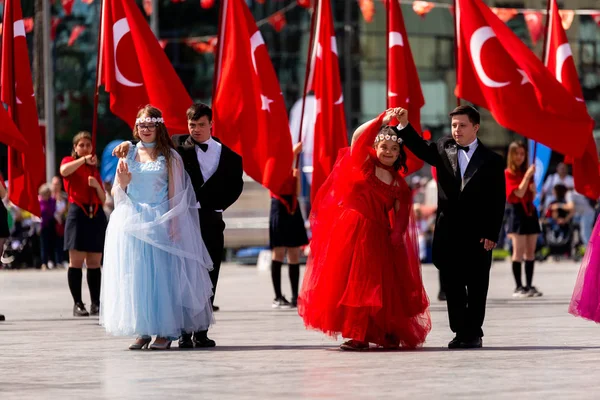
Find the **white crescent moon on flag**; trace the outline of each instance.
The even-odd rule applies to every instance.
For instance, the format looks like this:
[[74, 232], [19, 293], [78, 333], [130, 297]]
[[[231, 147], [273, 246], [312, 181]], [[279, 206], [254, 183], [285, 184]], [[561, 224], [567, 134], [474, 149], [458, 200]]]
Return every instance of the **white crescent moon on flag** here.
[[482, 65], [481, 58], [481, 51], [485, 42], [489, 39], [496, 36], [490, 26], [485, 26], [476, 30], [473, 34], [470, 41], [470, 47], [472, 60], [476, 71], [483, 84], [489, 87], [498, 88], [508, 85], [511, 82], [498, 82], [491, 79], [486, 73]]
[[256, 64], [255, 53], [256, 49], [261, 45], [265, 45], [265, 43], [262, 36], [259, 31], [258, 31], [254, 33], [250, 39], [251, 47], [251, 55], [255, 73], [258, 73]]
[[404, 45], [403, 37], [399, 32], [393, 31], [389, 33], [389, 38], [388, 40], [389, 44], [389, 48], [391, 48], [395, 46], [399, 46], [403, 47]]
[[343, 93], [341, 93], [339, 99], [333, 104], [338, 105], [342, 104], [344, 99], [343, 98]]
[[133, 82], [129, 80], [123, 75], [119, 69], [117, 59], [117, 49], [120, 41], [130, 30], [126, 17], [116, 21], [113, 27], [114, 58], [116, 80], [123, 85], [131, 87], [138, 87], [144, 85], [141, 83]]
[[[558, 82], [562, 83], [562, 71], [565, 61], [570, 57], [572, 57], [572, 52], [569, 43], [564, 43], [557, 48], [556, 53], [556, 66], [555, 75]], [[581, 102], [584, 101], [583, 99], [576, 97], [576, 100]]]
[[15, 38], [21, 36], [26, 37], [24, 22], [21, 18], [20, 20], [14, 22], [13, 27], [13, 37]]

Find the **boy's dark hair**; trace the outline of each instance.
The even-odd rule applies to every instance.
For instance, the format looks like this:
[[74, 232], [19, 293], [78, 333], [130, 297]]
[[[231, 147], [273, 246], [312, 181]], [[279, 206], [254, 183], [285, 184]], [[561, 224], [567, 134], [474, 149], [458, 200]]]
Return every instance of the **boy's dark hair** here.
[[466, 115], [469, 119], [471, 123], [475, 125], [475, 124], [480, 125], [480, 115], [478, 111], [474, 107], [467, 105], [457, 106], [452, 112], [449, 113], [450, 118], [456, 115]]
[[197, 120], [204, 116], [208, 118], [209, 122], [212, 122], [212, 109], [208, 105], [201, 103], [196, 103], [189, 107], [186, 113], [188, 121], [193, 120]]

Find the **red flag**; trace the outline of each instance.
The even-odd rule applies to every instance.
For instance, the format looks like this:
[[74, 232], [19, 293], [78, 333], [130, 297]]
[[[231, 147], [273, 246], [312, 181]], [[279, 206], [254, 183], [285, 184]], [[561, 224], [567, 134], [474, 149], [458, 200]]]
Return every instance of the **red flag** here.
[[244, 0], [225, 0], [220, 3], [222, 19], [220, 26], [217, 75], [217, 79], [213, 103], [214, 117], [214, 133], [223, 143], [242, 156], [245, 172], [275, 194], [281, 194], [280, 190], [291, 172], [293, 159], [291, 138], [285, 104], [278, 80], [262, 36]]
[[2, 38], [1, 95], [1, 100], [9, 106], [9, 112], [15, 124], [27, 142], [28, 146], [20, 151], [12, 146], [9, 150], [8, 170], [9, 178], [9, 199], [20, 208], [39, 216], [40, 210], [38, 199], [38, 189], [45, 181], [45, 158], [38, 121], [37, 108], [35, 100], [26, 39], [26, 29], [19, 0], [6, 0], [4, 4], [4, 33]]
[[[402, 107], [408, 110], [409, 121], [417, 132], [421, 133], [420, 111], [425, 102], [422, 92], [419, 78], [412, 54], [406, 30], [400, 5], [397, 0], [388, 0], [388, 19], [387, 82], [387, 100], [388, 108]], [[423, 162], [406, 149], [408, 174], [415, 172], [423, 166]]]
[[[571, 50], [558, 8], [555, 0], [551, 0], [547, 37], [547, 43], [545, 64], [549, 70], [577, 101], [583, 102], [583, 95]], [[577, 158], [572, 158], [575, 189], [582, 194], [593, 199], [600, 197], [600, 180], [597, 147], [593, 136], [590, 132], [583, 157]]]
[[161, 110], [170, 134], [187, 133], [187, 123], [186, 110], [192, 103], [191, 99], [157, 39], [152, 32], [146, 20], [134, 0], [105, 0], [103, 10], [101, 65], [101, 83], [110, 94], [110, 108], [112, 112], [133, 127], [137, 113], [144, 105], [151, 104]]
[[524, 17], [534, 46], [542, 36], [543, 32], [543, 28], [542, 24], [543, 14], [537, 11], [528, 11], [524, 13]]
[[74, 4], [74, 0], [61, 0], [61, 3], [65, 12], [65, 13], [67, 16], [71, 15], [72, 9]]
[[311, 199], [314, 199], [319, 189], [333, 168], [339, 149], [347, 146], [348, 142], [342, 90], [339, 68], [338, 51], [331, 9], [330, 0], [318, 0], [316, 9], [317, 15], [315, 39], [315, 44], [312, 52], [311, 67], [311, 76], [309, 80], [309, 87], [314, 91], [317, 105], [314, 136], [313, 172], [312, 176]]
[[458, 38], [458, 70], [456, 95], [478, 105], [489, 109], [499, 124], [524, 136], [568, 155], [579, 157], [583, 154], [593, 127], [593, 122], [587, 113], [585, 105], [575, 100], [522, 41], [480, 0], [458, 0], [456, 14]]
[[82, 25], [76, 25], [73, 29], [70, 35], [68, 42], [68, 46], [72, 46], [77, 39], [86, 28]]

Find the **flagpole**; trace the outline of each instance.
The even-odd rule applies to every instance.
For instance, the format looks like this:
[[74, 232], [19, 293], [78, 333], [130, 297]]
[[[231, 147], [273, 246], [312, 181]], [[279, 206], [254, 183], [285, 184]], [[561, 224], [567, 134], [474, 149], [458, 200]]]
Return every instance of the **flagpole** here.
[[56, 172], [56, 164], [54, 112], [55, 110], [54, 103], [54, 87], [53, 83], [54, 78], [52, 60], [52, 44], [50, 39], [51, 25], [51, 6], [49, 1], [43, 1], [43, 47], [44, 89], [44, 106], [45, 128], [45, 141], [46, 181], [50, 183]]
[[[457, 22], [460, 22], [460, 17], [459, 15], [460, 11], [458, 3], [459, 0], [454, 0], [454, 11], [453, 15], [454, 23], [454, 35], [455, 33], [454, 42], [455, 65], [456, 83], [458, 83], [458, 67], [459, 69], [458, 42], [459, 39], [458, 34], [459, 30], [458, 29]], [[456, 94], [456, 102], [457, 106], [461, 106], [461, 99]]]
[[212, 100], [213, 104], [215, 98], [221, 74], [220, 68], [221, 68], [222, 47], [224, 42], [224, 19], [226, 16], [227, 9], [229, 0], [221, 0], [219, 6], [218, 32], [217, 41], [217, 45], [215, 51], [214, 75], [213, 79]]
[[390, 108], [390, 84], [389, 86], [390, 78], [390, 67], [389, 69], [390, 61], [389, 36], [390, 36], [390, 10], [391, 6], [390, 1], [397, 1], [395, 0], [386, 0], [385, 5], [387, 6], [386, 13], [386, 108]]
[[[547, 3], [546, 17], [547, 15], [546, 22], [544, 40], [544, 45], [542, 51], [542, 60], [545, 66], [547, 66], [547, 53], [549, 42], [549, 36], [551, 26], [550, 22], [552, 17], [551, 10], [552, 2], [555, 0], [548, 0]], [[532, 160], [534, 164], [536, 159], [537, 151], [537, 143], [535, 140], [533, 146], [533, 151]]]
[[98, 31], [97, 50], [96, 78], [95, 85], [94, 100], [93, 111], [92, 134], [92, 151], [95, 152], [96, 148], [97, 129], [98, 121], [99, 86], [100, 86], [102, 72], [101, 69], [101, 63], [103, 47], [103, 39], [104, 31], [103, 33], [104, 23], [104, 4], [105, 0], [102, 0], [100, 3], [99, 10], [101, 18], [100, 19], [100, 26]]
[[[303, 128], [304, 122], [306, 99], [309, 80], [310, 74], [311, 76], [313, 50], [315, 34], [315, 30], [317, 10], [317, 5], [319, 0], [315, 0], [314, 5], [313, 12], [311, 18], [310, 32], [308, 49], [307, 54], [307, 59], [305, 71], [305, 75], [301, 111], [301, 117], [300, 121], [298, 138], [298, 142], [302, 141]], [[296, 157], [294, 167], [297, 168], [299, 164], [301, 154], [299, 153]]]

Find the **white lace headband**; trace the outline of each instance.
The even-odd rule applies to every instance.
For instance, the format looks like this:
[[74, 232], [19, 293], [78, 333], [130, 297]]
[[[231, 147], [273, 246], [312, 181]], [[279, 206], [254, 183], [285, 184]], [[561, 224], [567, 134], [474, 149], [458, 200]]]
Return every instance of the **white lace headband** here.
[[137, 118], [136, 120], [136, 124], [147, 122], [145, 123], [164, 123], [164, 119], [161, 117], [158, 118], [154, 117], [144, 117], [140, 118]]
[[384, 140], [392, 140], [393, 142], [397, 142], [398, 144], [402, 144], [402, 139], [398, 136], [394, 134], [392, 135], [380, 133], [380, 134], [377, 135], [375, 139], [375, 143], [377, 143]]

